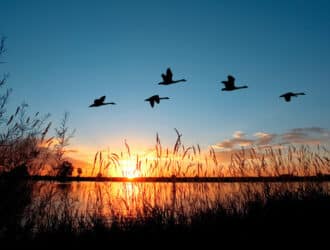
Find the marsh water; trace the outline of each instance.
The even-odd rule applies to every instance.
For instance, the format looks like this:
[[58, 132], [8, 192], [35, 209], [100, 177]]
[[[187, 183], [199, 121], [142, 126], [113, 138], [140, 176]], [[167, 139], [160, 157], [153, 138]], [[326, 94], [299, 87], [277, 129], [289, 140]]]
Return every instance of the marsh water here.
[[119, 218], [139, 218], [157, 214], [158, 213], [176, 219], [184, 217], [188, 218], [199, 212], [212, 210], [220, 205], [226, 209], [235, 211], [244, 210], [245, 205], [252, 200], [259, 200], [262, 202], [267, 196], [298, 191], [303, 192], [313, 187], [318, 186], [327, 192], [330, 191], [330, 182], [316, 183], [308, 183], [304, 182], [290, 183], [201, 183], [176, 183], [138, 182], [54, 182], [39, 181], [30, 184], [31, 192], [29, 201], [25, 208], [25, 218], [23, 215], [23, 222], [30, 219], [33, 214], [33, 220], [39, 220], [43, 222], [50, 218], [72, 218], [101, 217], [110, 223], [114, 217]]

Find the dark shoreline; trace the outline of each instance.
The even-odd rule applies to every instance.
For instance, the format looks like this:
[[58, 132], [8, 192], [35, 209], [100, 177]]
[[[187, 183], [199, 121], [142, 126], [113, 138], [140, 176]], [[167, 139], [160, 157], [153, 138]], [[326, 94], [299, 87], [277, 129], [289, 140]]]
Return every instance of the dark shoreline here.
[[80, 182], [198, 182], [217, 182], [221, 183], [244, 182], [305, 182], [325, 182], [330, 181], [330, 175], [308, 176], [293, 176], [289, 175], [265, 177], [200, 177], [138, 177], [134, 178], [120, 177], [67, 177], [45, 176], [38, 176], [40, 175], [33, 176], [21, 177], [5, 175], [0, 176], [0, 180], [9, 180], [14, 179], [38, 181], [46, 181], [69, 182], [77, 181]]

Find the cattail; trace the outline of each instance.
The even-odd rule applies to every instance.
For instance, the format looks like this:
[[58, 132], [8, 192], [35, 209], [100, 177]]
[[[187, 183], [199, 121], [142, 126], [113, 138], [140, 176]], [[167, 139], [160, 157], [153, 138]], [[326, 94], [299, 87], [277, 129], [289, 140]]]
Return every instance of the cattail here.
[[119, 156], [115, 153], [111, 153], [110, 158], [110, 160], [116, 169], [120, 164], [119, 161]]
[[15, 115], [16, 117], [20, 109], [20, 106], [18, 106], [15, 113]]
[[35, 128], [36, 126], [40, 121], [41, 120], [37, 120], [33, 123], [32, 128]]
[[51, 142], [54, 138], [54, 137], [55, 136], [51, 137], [45, 142], [47, 143]]
[[129, 156], [131, 159], [131, 154], [129, 145], [127, 143], [126, 138], [124, 142], [125, 144], [125, 146], [127, 150]]
[[107, 169], [110, 165], [112, 163], [108, 162], [107, 162], [104, 167], [104, 169]]
[[196, 155], [196, 150], [195, 146], [192, 147], [194, 155], [195, 157]]
[[192, 147], [188, 147], [184, 152], [183, 156], [182, 154], [182, 159], [180, 160], [184, 160], [184, 159], [189, 150], [193, 148]]
[[210, 152], [210, 153], [212, 157], [212, 159], [215, 165], [216, 165], [217, 167], [218, 163], [216, 156], [215, 151], [213, 147], [211, 147]]
[[94, 159], [92, 171], [91, 175], [93, 175], [94, 170], [96, 166], [98, 156], [99, 152], [96, 152], [95, 157], [94, 155]]
[[42, 133], [41, 141], [42, 143], [51, 126], [52, 122], [49, 122], [46, 128], [45, 129]]
[[13, 120], [14, 116], [12, 114], [6, 125], [8, 126]]

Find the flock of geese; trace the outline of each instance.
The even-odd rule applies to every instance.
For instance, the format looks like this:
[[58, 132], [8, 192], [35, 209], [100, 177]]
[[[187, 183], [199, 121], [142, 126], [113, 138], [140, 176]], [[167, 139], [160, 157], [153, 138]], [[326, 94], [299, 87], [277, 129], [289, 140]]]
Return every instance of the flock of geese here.
[[[231, 91], [245, 88], [249, 88], [246, 85], [242, 86], [235, 86], [235, 79], [232, 75], [228, 75], [226, 80], [221, 82], [224, 84], [224, 88], [220, 89], [223, 91]], [[174, 80], [173, 79], [173, 74], [170, 68], [167, 68], [166, 74], [161, 74], [163, 81], [158, 83], [160, 85], [168, 85], [177, 83], [182, 82], [186, 82], [186, 79]], [[105, 105], [114, 105], [117, 103], [111, 102], [105, 102], [105, 100], [106, 96], [103, 96], [99, 98], [94, 100], [94, 102], [88, 107], [97, 107]], [[167, 97], [161, 97], [158, 95], [154, 95], [144, 100], [147, 102], [149, 102], [152, 108], [154, 107], [155, 103], [159, 104], [160, 100], [169, 99], [171, 98]], [[288, 92], [278, 96], [284, 98], [285, 102], [289, 102], [291, 101], [291, 97], [296, 97], [300, 95], [304, 95], [306, 94], [302, 92], [298, 93]]]

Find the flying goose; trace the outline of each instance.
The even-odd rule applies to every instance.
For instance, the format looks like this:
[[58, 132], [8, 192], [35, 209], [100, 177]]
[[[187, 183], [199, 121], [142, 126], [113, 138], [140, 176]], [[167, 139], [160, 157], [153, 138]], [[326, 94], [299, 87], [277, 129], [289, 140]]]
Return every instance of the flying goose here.
[[105, 103], [105, 101], [104, 103], [106, 96], [103, 96], [98, 99], [95, 99], [94, 102], [95, 103], [93, 103], [88, 107], [97, 107], [105, 105], [109, 105], [109, 104], [113, 105], [117, 104], [113, 102], [109, 102]]
[[242, 86], [236, 87], [235, 84], [235, 78], [233, 76], [229, 75], [227, 76], [228, 80], [226, 81], [222, 81], [222, 82], [225, 86], [226, 87], [222, 88], [222, 91], [231, 91], [244, 88], [246, 88], [249, 86]]
[[159, 95], [154, 95], [150, 97], [144, 100], [147, 101], [148, 101], [153, 109], [155, 102], [158, 104], [160, 103], [160, 100], [165, 99], [171, 99], [168, 97], [159, 97]]
[[158, 83], [160, 85], [168, 85], [180, 82], [186, 82], [186, 79], [174, 80], [173, 79], [173, 74], [170, 68], [167, 68], [166, 75], [164, 74], [161, 75], [163, 79], [163, 81]]
[[287, 93], [280, 95], [282, 96], [279, 96], [284, 98], [286, 102], [290, 102], [291, 101], [291, 97], [297, 97], [299, 95], [304, 95], [306, 94], [302, 92], [298, 93], [288, 92]]

